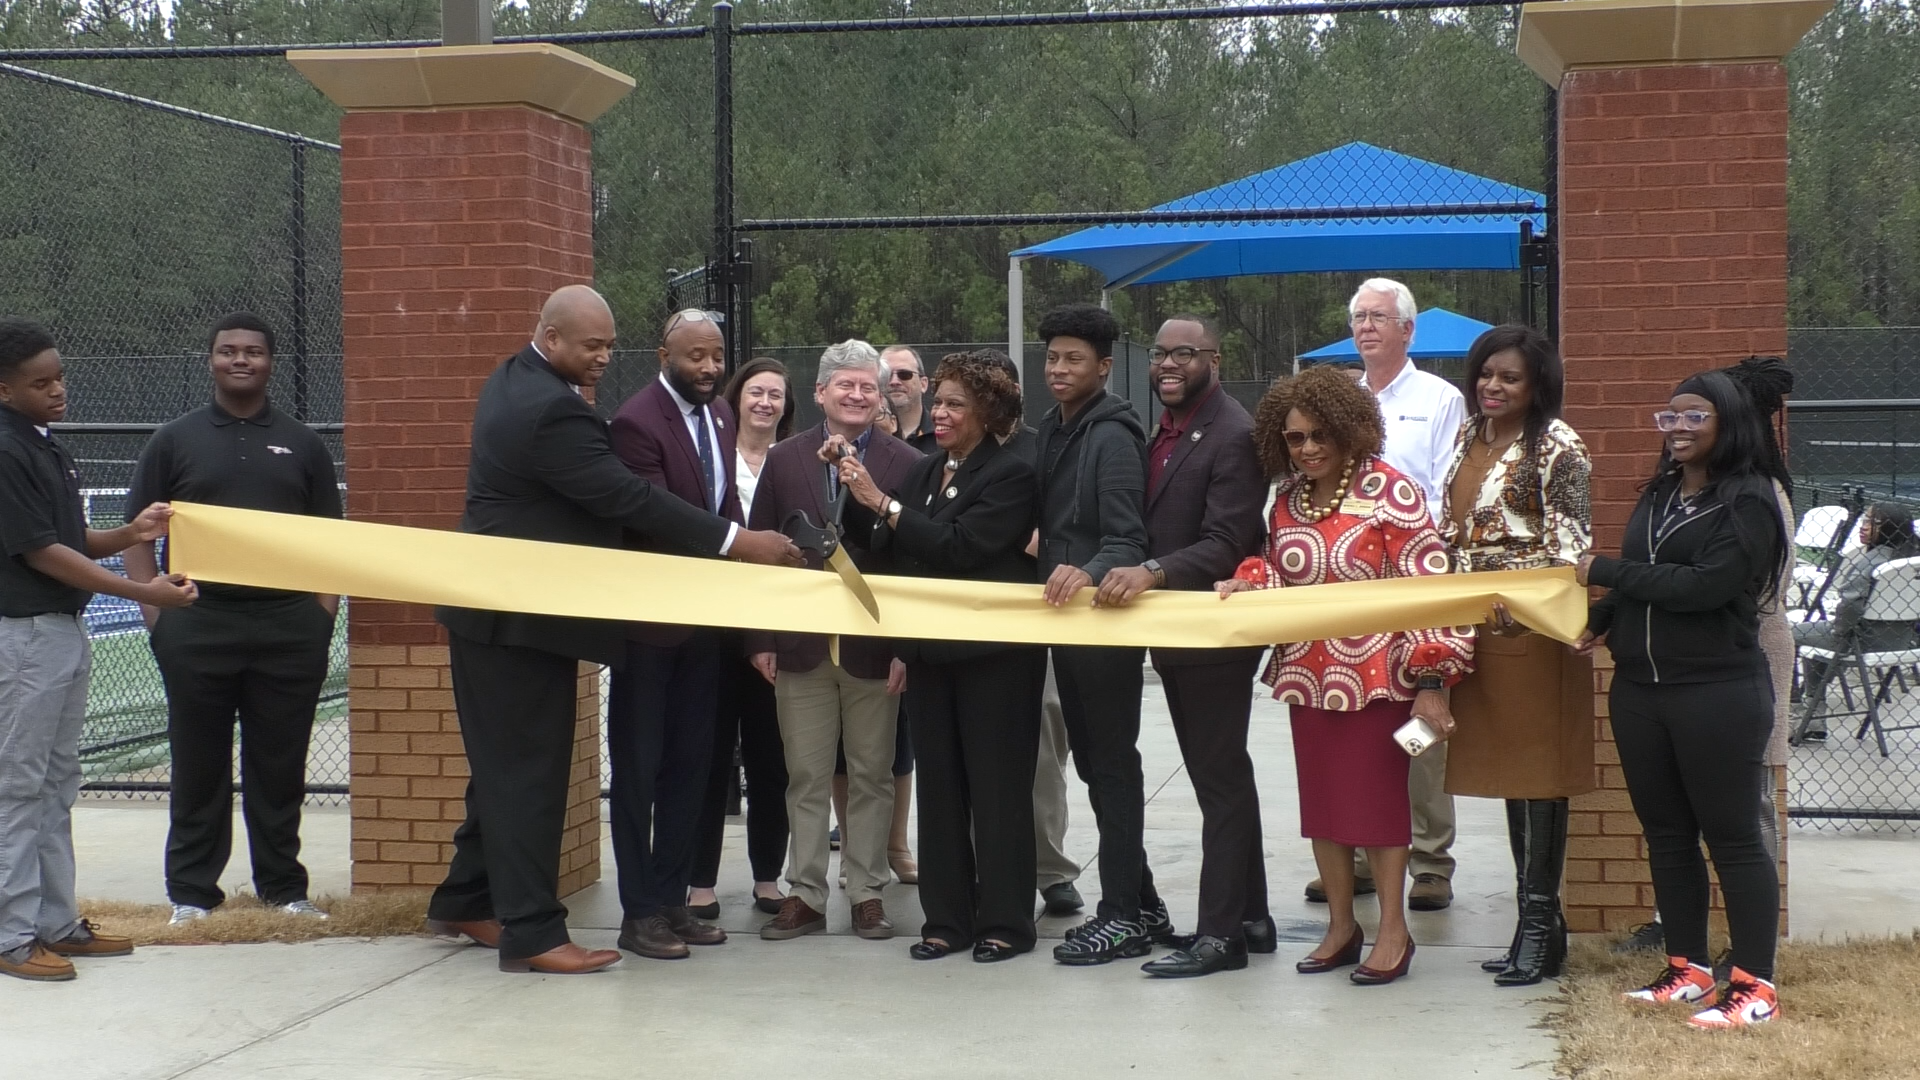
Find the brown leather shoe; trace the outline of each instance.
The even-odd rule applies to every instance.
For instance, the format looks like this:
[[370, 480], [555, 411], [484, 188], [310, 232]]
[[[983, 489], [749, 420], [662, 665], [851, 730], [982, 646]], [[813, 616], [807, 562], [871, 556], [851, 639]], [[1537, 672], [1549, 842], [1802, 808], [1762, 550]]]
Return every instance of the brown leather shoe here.
[[663, 915], [675, 936], [688, 945], [706, 946], [723, 944], [727, 939], [726, 931], [718, 926], [694, 916], [687, 906], [670, 907], [663, 908]]
[[461, 921], [448, 921], [429, 918], [426, 922], [426, 931], [436, 937], [457, 939], [463, 936], [484, 947], [497, 949], [503, 930], [501, 923], [496, 919]]
[[665, 917], [657, 914], [640, 919], [623, 920], [617, 944], [621, 948], [647, 958], [660, 959], [683, 959], [690, 955], [687, 945], [675, 932]]
[[886, 918], [882, 900], [874, 899], [854, 904], [852, 908], [853, 923], [856, 934], [863, 939], [874, 940], [882, 940], [891, 939], [894, 935], [894, 925]]
[[76, 978], [76, 970], [68, 960], [51, 952], [37, 941], [30, 946], [0, 955], [0, 974], [31, 981], [67, 981]]
[[827, 924], [824, 914], [813, 909], [797, 896], [789, 895], [784, 899], [779, 913], [770, 921], [761, 927], [760, 936], [767, 940], [788, 940], [824, 930]]
[[622, 959], [616, 950], [587, 950], [570, 942], [535, 956], [520, 958], [500, 957], [499, 969], [504, 972], [554, 974], [559, 975], [586, 974], [604, 970]]
[[46, 949], [61, 956], [112, 957], [131, 955], [135, 949], [131, 937], [102, 934], [93, 922], [83, 919], [75, 930], [66, 937], [58, 941], [43, 942]]
[[1415, 911], [1438, 911], [1449, 907], [1453, 899], [1453, 891], [1449, 880], [1439, 874], [1427, 872], [1415, 875], [1408, 893], [1408, 907]]

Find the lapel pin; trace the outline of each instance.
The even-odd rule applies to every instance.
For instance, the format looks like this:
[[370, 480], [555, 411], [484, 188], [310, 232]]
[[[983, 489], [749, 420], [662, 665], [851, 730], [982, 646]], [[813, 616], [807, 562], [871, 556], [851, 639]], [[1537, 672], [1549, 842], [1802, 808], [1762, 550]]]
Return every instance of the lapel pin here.
[[1191, 441], [1196, 442], [1200, 441], [1203, 433], [1199, 430], [1195, 430], [1190, 437]]
[[945, 498], [952, 499], [957, 497], [958, 491], [957, 486], [949, 486], [945, 492]]

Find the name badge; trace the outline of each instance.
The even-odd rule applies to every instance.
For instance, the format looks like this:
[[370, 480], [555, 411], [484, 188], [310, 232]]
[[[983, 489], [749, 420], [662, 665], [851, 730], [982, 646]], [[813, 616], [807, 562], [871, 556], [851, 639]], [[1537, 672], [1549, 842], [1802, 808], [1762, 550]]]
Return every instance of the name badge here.
[[1343, 500], [1338, 509], [1339, 513], [1360, 517], [1370, 516], [1378, 506], [1377, 500], [1350, 496]]

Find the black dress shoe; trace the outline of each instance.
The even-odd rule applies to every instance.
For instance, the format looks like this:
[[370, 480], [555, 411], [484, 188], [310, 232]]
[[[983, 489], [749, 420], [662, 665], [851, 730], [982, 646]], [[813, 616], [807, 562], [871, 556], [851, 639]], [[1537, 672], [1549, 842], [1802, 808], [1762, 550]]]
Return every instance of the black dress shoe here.
[[1248, 965], [1248, 946], [1244, 940], [1231, 940], [1200, 934], [1190, 946], [1144, 964], [1141, 969], [1149, 975], [1166, 978], [1180, 978], [1204, 976], [1220, 971], [1245, 969]]
[[713, 920], [718, 919], [721, 913], [721, 905], [717, 900], [709, 904], [696, 906], [688, 905], [685, 909], [692, 917], [703, 920]]
[[943, 942], [924, 940], [912, 944], [909, 949], [909, 956], [915, 960], [934, 960], [946, 957], [951, 954], [953, 950], [951, 946]]
[[1277, 952], [1277, 928], [1273, 918], [1269, 916], [1262, 919], [1243, 923], [1243, 929], [1247, 953], [1252, 954], [1272, 954]]
[[[784, 897], [768, 897], [755, 895], [754, 900], [754, 906], [758, 911], [771, 915], [776, 915], [780, 912]], [[701, 916], [709, 919], [713, 916]]]
[[1073, 882], [1059, 882], [1040, 891], [1045, 913], [1049, 915], [1062, 916], [1072, 914], [1084, 909], [1084, 900]]
[[973, 960], [978, 963], [995, 963], [1008, 960], [1026, 951], [1013, 946], [989, 940], [984, 940], [975, 944], [972, 952]]

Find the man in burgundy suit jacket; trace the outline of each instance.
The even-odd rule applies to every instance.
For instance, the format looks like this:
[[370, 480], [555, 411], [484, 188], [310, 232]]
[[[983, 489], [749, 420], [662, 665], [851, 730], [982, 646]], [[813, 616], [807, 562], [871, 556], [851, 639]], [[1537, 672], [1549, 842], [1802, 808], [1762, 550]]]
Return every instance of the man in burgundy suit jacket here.
[[[857, 935], [871, 939], [891, 938], [893, 929], [884, 912], [880, 891], [889, 883], [888, 842], [893, 817], [896, 729], [905, 672], [888, 639], [845, 637], [840, 642], [840, 665], [833, 664], [824, 635], [748, 632], [747, 647], [753, 663], [774, 686], [788, 773], [787, 801], [792, 840], [788, 895], [776, 917], [762, 928], [763, 939], [787, 940], [824, 929], [828, 890], [829, 808], [837, 745], [844, 743], [849, 787], [841, 848], [846, 890]], [[879, 353], [865, 341], [851, 340], [827, 348], [818, 365], [815, 393], [825, 423], [779, 443], [769, 451], [753, 499], [752, 521], [776, 530], [797, 509], [817, 524], [825, 521], [838, 487], [838, 470], [822, 460], [824, 445], [857, 454], [882, 491], [892, 490], [924, 456], [910, 445], [872, 427], [887, 382]], [[871, 513], [852, 503], [845, 514], [848, 553], [866, 573], [878, 571], [865, 544], [873, 524]], [[820, 558], [810, 551], [807, 565], [819, 570]]]
[[[715, 630], [655, 623], [631, 623], [628, 628], [626, 667], [611, 676], [608, 710], [611, 827], [623, 915], [619, 946], [642, 956], [672, 960], [689, 955], [688, 945], [716, 945], [726, 941], [723, 929], [693, 917], [686, 906], [697, 816], [709, 770], [720, 666], [721, 636]], [[662, 333], [660, 378], [622, 404], [609, 426], [614, 451], [633, 473], [740, 526], [742, 517], [735, 483], [735, 419], [726, 401], [716, 395], [725, 369], [725, 341], [713, 316], [693, 308], [673, 314]], [[634, 547], [655, 547], [646, 536], [634, 536]]]
[[[1254, 447], [1250, 415], [1218, 384], [1219, 332], [1212, 319], [1178, 314], [1162, 325], [1150, 354], [1152, 384], [1166, 409], [1149, 442], [1146, 511], [1149, 557], [1142, 565], [1109, 570], [1096, 594], [1099, 605], [1122, 605], [1151, 588], [1209, 590], [1258, 549], [1263, 533], [1261, 511], [1268, 488]], [[1276, 931], [1269, 915], [1258, 797], [1247, 744], [1253, 681], [1262, 648], [1186, 649], [1173, 640], [1152, 649], [1152, 663], [1162, 680], [1173, 725], [1203, 816], [1199, 931], [1183, 949], [1144, 965], [1149, 974], [1184, 978], [1245, 967], [1247, 951], [1274, 952]]]

